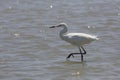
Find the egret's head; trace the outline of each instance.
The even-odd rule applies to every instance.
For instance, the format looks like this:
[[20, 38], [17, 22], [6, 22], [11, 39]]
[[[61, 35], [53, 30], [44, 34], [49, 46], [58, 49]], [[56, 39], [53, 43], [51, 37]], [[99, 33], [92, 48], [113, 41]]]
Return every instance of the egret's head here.
[[51, 26], [50, 28], [62, 27], [67, 27], [67, 24], [65, 23], [61, 23], [55, 26]]

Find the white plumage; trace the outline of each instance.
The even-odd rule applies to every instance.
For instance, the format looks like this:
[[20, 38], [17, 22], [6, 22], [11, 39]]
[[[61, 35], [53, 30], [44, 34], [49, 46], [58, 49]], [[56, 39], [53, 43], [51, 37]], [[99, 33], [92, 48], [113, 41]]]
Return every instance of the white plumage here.
[[[67, 31], [67, 24], [65, 23], [60, 23], [59, 25], [50, 27], [51, 28], [61, 27], [64, 28], [60, 31], [60, 35], [59, 33], [61, 39], [66, 41], [72, 44], [73, 45], [77, 46], [79, 48], [80, 52], [81, 53], [72, 53], [68, 55], [67, 59], [71, 57], [71, 56], [75, 57], [72, 55], [77, 54], [81, 54], [81, 59], [83, 62], [83, 54], [86, 54], [86, 52], [84, 48], [82, 47], [84, 44], [88, 44], [95, 40], [96, 40], [100, 39], [96, 37], [98, 36], [95, 36], [83, 33], [67, 33], [68, 29]], [[82, 51], [83, 49], [83, 53]]]
[[82, 45], [91, 43], [93, 41], [99, 39], [95, 36], [94, 36], [82, 33], [67, 33], [69, 34], [64, 34], [62, 39], [74, 45], [78, 46], [82, 46]]

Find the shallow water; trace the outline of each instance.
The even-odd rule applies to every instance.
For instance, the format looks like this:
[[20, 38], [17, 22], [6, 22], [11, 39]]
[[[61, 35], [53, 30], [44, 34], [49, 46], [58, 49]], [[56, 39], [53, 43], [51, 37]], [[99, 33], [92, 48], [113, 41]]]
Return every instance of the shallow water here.
[[[0, 80], [120, 80], [120, 41], [120, 4], [120, 0], [73, 0], [58, 0], [2, 0], [0, 2]], [[62, 22], [66, 22], [69, 26], [69, 32], [82, 32], [96, 35], [101, 39], [98, 41], [96, 41], [89, 45], [84, 46], [87, 50], [88, 54], [84, 56], [84, 62], [80, 62], [80, 56], [76, 56], [68, 61], [65, 59], [69, 53], [78, 52], [77, 48], [63, 41], [58, 37], [60, 29], [49, 29], [50, 26], [57, 24]]]

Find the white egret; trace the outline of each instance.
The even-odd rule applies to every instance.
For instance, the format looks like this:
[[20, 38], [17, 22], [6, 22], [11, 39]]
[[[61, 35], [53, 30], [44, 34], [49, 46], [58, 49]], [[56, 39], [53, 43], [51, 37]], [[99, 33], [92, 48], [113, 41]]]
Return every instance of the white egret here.
[[65, 23], [60, 23], [59, 25], [53, 26], [49, 28], [55, 28], [60, 27], [64, 28], [60, 31], [60, 35], [59, 33], [61, 39], [66, 41], [72, 44], [73, 45], [77, 46], [79, 49], [80, 53], [72, 53], [68, 55], [66, 59], [70, 58], [72, 56], [73, 58], [75, 54], [81, 54], [81, 61], [83, 61], [83, 55], [86, 54], [86, 51], [83, 47], [84, 44], [88, 44], [95, 40], [96, 40], [100, 39], [96, 37], [98, 36], [89, 35], [91, 34], [79, 33], [67, 33], [68, 29], [67, 31], [67, 24]]

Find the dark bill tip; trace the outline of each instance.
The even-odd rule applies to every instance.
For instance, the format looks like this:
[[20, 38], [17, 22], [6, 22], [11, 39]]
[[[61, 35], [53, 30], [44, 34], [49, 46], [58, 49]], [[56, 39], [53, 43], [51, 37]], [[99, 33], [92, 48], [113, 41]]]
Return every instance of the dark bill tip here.
[[55, 26], [50, 26], [52, 27], [48, 27], [51, 28], [55, 28]]

